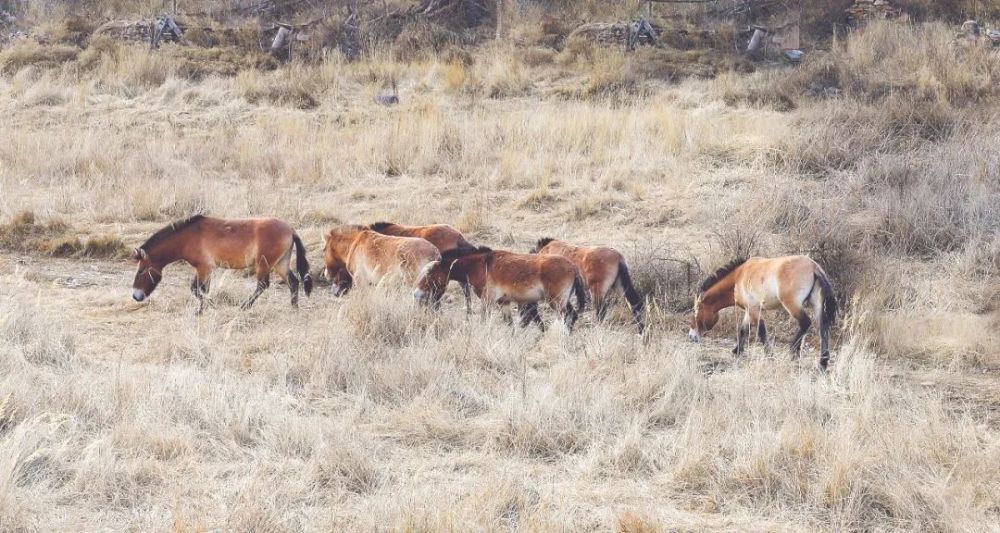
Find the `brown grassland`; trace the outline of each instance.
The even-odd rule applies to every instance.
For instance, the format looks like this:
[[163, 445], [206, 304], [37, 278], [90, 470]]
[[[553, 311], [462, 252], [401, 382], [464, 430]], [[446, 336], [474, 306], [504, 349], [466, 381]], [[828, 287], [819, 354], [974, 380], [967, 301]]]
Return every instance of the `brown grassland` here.
[[[514, 43], [480, 45], [465, 59], [431, 55], [404, 59], [378, 47], [352, 64], [337, 57], [227, 75], [194, 75], [175, 44], [156, 52], [104, 40], [78, 46], [24, 42], [0, 51], [0, 531], [601, 530], [880, 530], [997, 531], [1000, 518], [1000, 52], [955, 49], [945, 24], [876, 24], [810, 54], [803, 65], [666, 81], [638, 67], [650, 55], [581, 45], [557, 51]], [[246, 313], [237, 307], [254, 283], [241, 273], [216, 273], [205, 315], [196, 317], [188, 267], [173, 265], [149, 302], [129, 299], [133, 268], [125, 252], [167, 222], [198, 212], [228, 217], [275, 216], [291, 221], [306, 243], [314, 272], [321, 270], [322, 231], [347, 222], [453, 223], [474, 242], [525, 252], [543, 235], [620, 248], [649, 301], [650, 331], [637, 337], [624, 304], [602, 325], [588, 311], [575, 331], [512, 328], [494, 315], [467, 317], [454, 288], [439, 314], [421, 309], [403, 289], [385, 286], [333, 298], [321, 287], [293, 311], [283, 287], [273, 287]], [[731, 358], [738, 312], [730, 311], [702, 345], [688, 344], [685, 334], [697, 279], [744, 250], [763, 255], [809, 253], [830, 272], [843, 305], [828, 376], [818, 372], [813, 332], [801, 361], [788, 358], [792, 319], [770, 312], [775, 349]], [[372, 99], [395, 81], [402, 103], [384, 108]], [[828, 99], [804, 94], [814, 81], [842, 90]]]

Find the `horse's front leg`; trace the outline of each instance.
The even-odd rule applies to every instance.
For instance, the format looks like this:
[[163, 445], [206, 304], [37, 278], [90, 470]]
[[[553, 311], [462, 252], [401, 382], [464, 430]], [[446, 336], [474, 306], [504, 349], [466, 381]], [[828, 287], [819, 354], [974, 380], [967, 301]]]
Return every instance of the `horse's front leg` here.
[[200, 316], [203, 312], [205, 302], [204, 301], [204, 297], [207, 293], [209, 289], [209, 279], [211, 272], [211, 268], [205, 267], [196, 267], [196, 274], [191, 285], [191, 292], [199, 300], [199, 306], [196, 314]]
[[557, 297], [550, 298], [548, 301], [549, 305], [556, 314], [562, 318], [567, 329], [567, 330], [571, 332], [578, 318], [578, 312], [573, 307], [569, 296], [564, 299]]
[[502, 302], [498, 302], [497, 304], [499, 307], [505, 323], [509, 326], [513, 327], [514, 325], [510, 303]]
[[757, 322], [758, 324], [757, 328], [757, 332], [759, 340], [764, 347], [766, 353], [771, 353], [771, 345], [770, 347], [766, 326], [764, 320], [760, 317]]
[[466, 310], [468, 315], [472, 315], [471, 298], [471, 283], [466, 279], [461, 285], [465, 301]]
[[738, 329], [737, 336], [737, 343], [733, 350], [733, 355], [741, 355], [744, 351], [746, 343], [750, 330], [750, 324], [751, 322], [749, 309], [744, 313], [744, 317]]
[[533, 322], [537, 324], [544, 333], [545, 329], [545, 326], [539, 315], [538, 303], [527, 304], [519, 305], [519, 310], [522, 318], [521, 323], [521, 327], [526, 327]]

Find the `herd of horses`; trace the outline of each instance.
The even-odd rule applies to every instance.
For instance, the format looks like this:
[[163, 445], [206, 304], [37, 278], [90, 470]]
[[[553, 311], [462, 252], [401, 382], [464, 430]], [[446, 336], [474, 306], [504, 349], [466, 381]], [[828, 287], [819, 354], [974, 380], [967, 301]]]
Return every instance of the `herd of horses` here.
[[[635, 289], [624, 256], [613, 248], [579, 246], [543, 237], [529, 253], [517, 253], [473, 245], [458, 230], [447, 224], [408, 226], [383, 222], [369, 225], [342, 225], [324, 234], [324, 276], [330, 283], [332, 295], [342, 296], [356, 286], [379, 284], [386, 279], [395, 279], [412, 288], [415, 299], [437, 310], [448, 284], [456, 281], [463, 290], [467, 312], [472, 312], [472, 291], [487, 309], [499, 307], [511, 323], [511, 304], [517, 304], [522, 327], [534, 323], [545, 329], [539, 313], [539, 304], [544, 301], [571, 329], [589, 301], [599, 322], [605, 318], [613, 289], [622, 290], [640, 334], [645, 330], [644, 299]], [[133, 285], [133, 300], [144, 301], [160, 283], [165, 266], [183, 260], [196, 270], [190, 289], [199, 302], [198, 314], [202, 312], [211, 274], [215, 268], [253, 269], [257, 282], [255, 291], [241, 306], [248, 309], [269, 286], [272, 272], [285, 282], [291, 294], [291, 305], [297, 306], [300, 286], [308, 297], [314, 287], [303, 242], [288, 223], [274, 218], [224, 219], [196, 215], [161, 228], [131, 254], [138, 266]], [[797, 359], [804, 336], [815, 321], [821, 338], [820, 367], [826, 369], [829, 358], [829, 333], [837, 315], [837, 303], [827, 273], [811, 258], [802, 255], [771, 258], [749, 258], [732, 261], [707, 278], [699, 287], [688, 337], [696, 342], [717, 323], [720, 311], [735, 305], [745, 310], [733, 354], [743, 353], [752, 326], [756, 327], [758, 341], [769, 347], [762, 311], [782, 307], [798, 322], [799, 328], [790, 348]]]

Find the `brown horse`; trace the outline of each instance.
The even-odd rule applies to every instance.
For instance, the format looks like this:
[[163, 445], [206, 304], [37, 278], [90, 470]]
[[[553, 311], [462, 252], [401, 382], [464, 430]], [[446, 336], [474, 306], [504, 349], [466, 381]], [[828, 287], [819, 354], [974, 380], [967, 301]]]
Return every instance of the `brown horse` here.
[[[585, 303], [585, 290], [577, 268], [568, 260], [559, 256], [519, 254], [505, 251], [495, 251], [485, 247], [472, 250], [452, 250], [442, 255], [442, 260], [429, 265], [426, 275], [419, 282], [416, 297], [438, 304], [449, 281], [457, 281], [462, 284], [468, 300], [468, 291], [471, 286], [485, 306], [500, 306], [505, 316], [510, 317], [509, 305], [516, 302], [519, 306], [522, 326], [535, 321], [544, 331], [544, 326], [538, 313], [538, 302], [545, 300], [557, 314], [562, 316], [568, 328], [572, 328]], [[575, 310], [570, 301], [575, 293], [579, 307]]]
[[543, 238], [538, 240], [531, 253], [548, 254], [561, 256], [569, 260], [578, 267], [588, 290], [598, 321], [602, 321], [606, 314], [609, 302], [608, 296], [612, 288], [616, 286], [621, 287], [625, 297], [631, 308], [635, 322], [641, 334], [644, 328], [643, 309], [643, 299], [636, 291], [632, 283], [629, 270], [623, 256], [617, 251], [608, 247], [588, 247], [576, 246], [550, 238]]
[[746, 310], [739, 330], [734, 354], [742, 353], [752, 324], [756, 324], [759, 341], [767, 346], [767, 331], [761, 316], [761, 310], [783, 307], [799, 324], [799, 330], [791, 345], [793, 358], [798, 358], [803, 339], [812, 321], [803, 306], [810, 305], [818, 325], [821, 341], [820, 367], [826, 370], [829, 358], [828, 341], [830, 328], [836, 320], [837, 302], [827, 274], [816, 262], [805, 256], [789, 256], [774, 258], [753, 258], [733, 261], [705, 280], [701, 285], [689, 334], [689, 340], [699, 341], [702, 333], [709, 330], [717, 323], [719, 310], [736, 305]]
[[334, 229], [324, 236], [326, 241], [324, 253], [326, 277], [332, 282], [331, 292], [340, 296], [356, 283], [363, 285], [378, 283], [387, 276], [398, 276], [406, 283], [415, 285], [429, 263], [441, 260], [441, 254], [433, 244], [421, 238], [397, 237], [380, 234], [363, 226], [346, 225]]
[[412, 237], [425, 239], [437, 247], [441, 253], [456, 249], [466, 249], [470, 250], [476, 248], [470, 244], [458, 230], [448, 224], [440, 224], [421, 226], [407, 226], [386, 222], [379, 222], [369, 225], [369, 229], [387, 235], [401, 237]]
[[[208, 292], [209, 278], [214, 268], [242, 269], [254, 266], [258, 286], [252, 296], [241, 307], [249, 308], [270, 284], [270, 274], [273, 270], [286, 282], [291, 293], [292, 306], [297, 306], [300, 280], [307, 297], [313, 288], [305, 248], [299, 237], [287, 223], [274, 218], [261, 218], [229, 220], [196, 215], [187, 219], [173, 223], [158, 231], [134, 251], [131, 258], [139, 264], [133, 285], [133, 299], [140, 302], [150, 295], [162, 279], [162, 270], [169, 264], [182, 260], [191, 265], [197, 272], [190, 288], [199, 301], [199, 315], [204, 307], [203, 295]], [[290, 263], [293, 245], [295, 249], [295, 268], [293, 273]]]

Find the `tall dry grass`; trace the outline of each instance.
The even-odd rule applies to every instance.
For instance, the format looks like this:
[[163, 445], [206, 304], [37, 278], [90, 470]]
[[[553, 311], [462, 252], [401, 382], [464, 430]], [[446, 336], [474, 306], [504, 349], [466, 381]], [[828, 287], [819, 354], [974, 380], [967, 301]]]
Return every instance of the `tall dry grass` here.
[[[608, 56], [590, 66], [567, 56], [527, 59], [518, 48], [488, 48], [472, 59], [421, 57], [403, 63], [385, 50], [363, 60], [195, 76], [175, 57], [126, 47], [91, 48], [59, 64], [25, 63], [0, 75], [6, 137], [0, 145], [0, 211], [4, 252], [0, 260], [0, 401], [0, 529], [469, 530], [811, 529], [986, 531], [1000, 507], [996, 398], [998, 279], [996, 117], [988, 108], [993, 57], [901, 46], [868, 60], [863, 45], [909, 36], [893, 27], [874, 26], [800, 69], [670, 84], [629, 73], [627, 60]], [[127, 299], [133, 266], [124, 262], [50, 258], [17, 244], [50, 237], [43, 221], [64, 220], [67, 236], [114, 235], [133, 246], [170, 220], [201, 212], [225, 216], [278, 216], [293, 222], [319, 266], [320, 234], [334, 224], [387, 219], [410, 223], [451, 222], [476, 242], [523, 251], [544, 235], [623, 250], [649, 300], [650, 335], [636, 337], [624, 307], [598, 326], [588, 312], [573, 335], [556, 323], [547, 331], [511, 329], [496, 315], [466, 317], [455, 292], [439, 314], [422, 309], [397, 287], [377, 287], [337, 300], [319, 292], [293, 312], [282, 289], [269, 290], [247, 314], [235, 309], [253, 283], [234, 271], [214, 277], [208, 313], [196, 318], [185, 266], [172, 266], [149, 303], [137, 305]], [[763, 254], [812, 253], [830, 273], [847, 312], [835, 337], [832, 374], [815, 374], [815, 348], [793, 363], [785, 346], [794, 325], [778, 313], [767, 317], [776, 348], [734, 361], [729, 354], [738, 314], [729, 312], [701, 346], [684, 343], [693, 284], [706, 271], [746, 251]], [[839, 99], [816, 101], [801, 92], [830, 67], [844, 91]], [[380, 107], [371, 96], [396, 84], [400, 105]], [[750, 90], [786, 95], [794, 106], [741, 97]], [[27, 209], [36, 214], [30, 226], [14, 217]]]
[[[673, 335], [656, 334], [646, 345], [624, 330], [584, 328], [571, 337], [558, 330], [515, 335], [500, 320], [466, 320], [459, 309], [437, 316], [400, 303], [405, 295], [394, 291], [359, 291], [341, 305], [310, 301], [302, 313], [286, 314], [284, 298], [268, 297], [247, 316], [222, 304], [196, 320], [178, 279], [169, 281], [147, 316], [119, 329], [124, 350], [119, 356], [91, 351], [90, 326], [77, 317], [56, 327], [47, 319], [54, 310], [22, 283], [6, 278], [21, 290], [4, 298], [2, 389], [9, 400], [2, 442], [7, 460], [0, 498], [10, 527], [161, 527], [177, 524], [257, 529], [375, 528], [615, 528], [630, 510], [647, 523], [712, 525], [718, 515], [741, 527], [762, 528], [761, 517], [803, 527], [975, 530], [988, 520], [999, 467], [992, 431], [977, 423], [974, 409], [950, 412], [939, 395], [888, 379], [868, 350], [850, 343], [841, 347], [833, 376], [822, 379], [797, 365], [755, 354], [747, 362], [704, 364], [712, 349], [695, 350]], [[66, 300], [61, 307], [80, 310], [95, 305], [121, 313], [122, 301], [96, 286]], [[224, 277], [220, 291], [245, 290], [248, 283]], [[605, 506], [609, 496], [622, 503], [617, 509]]]

